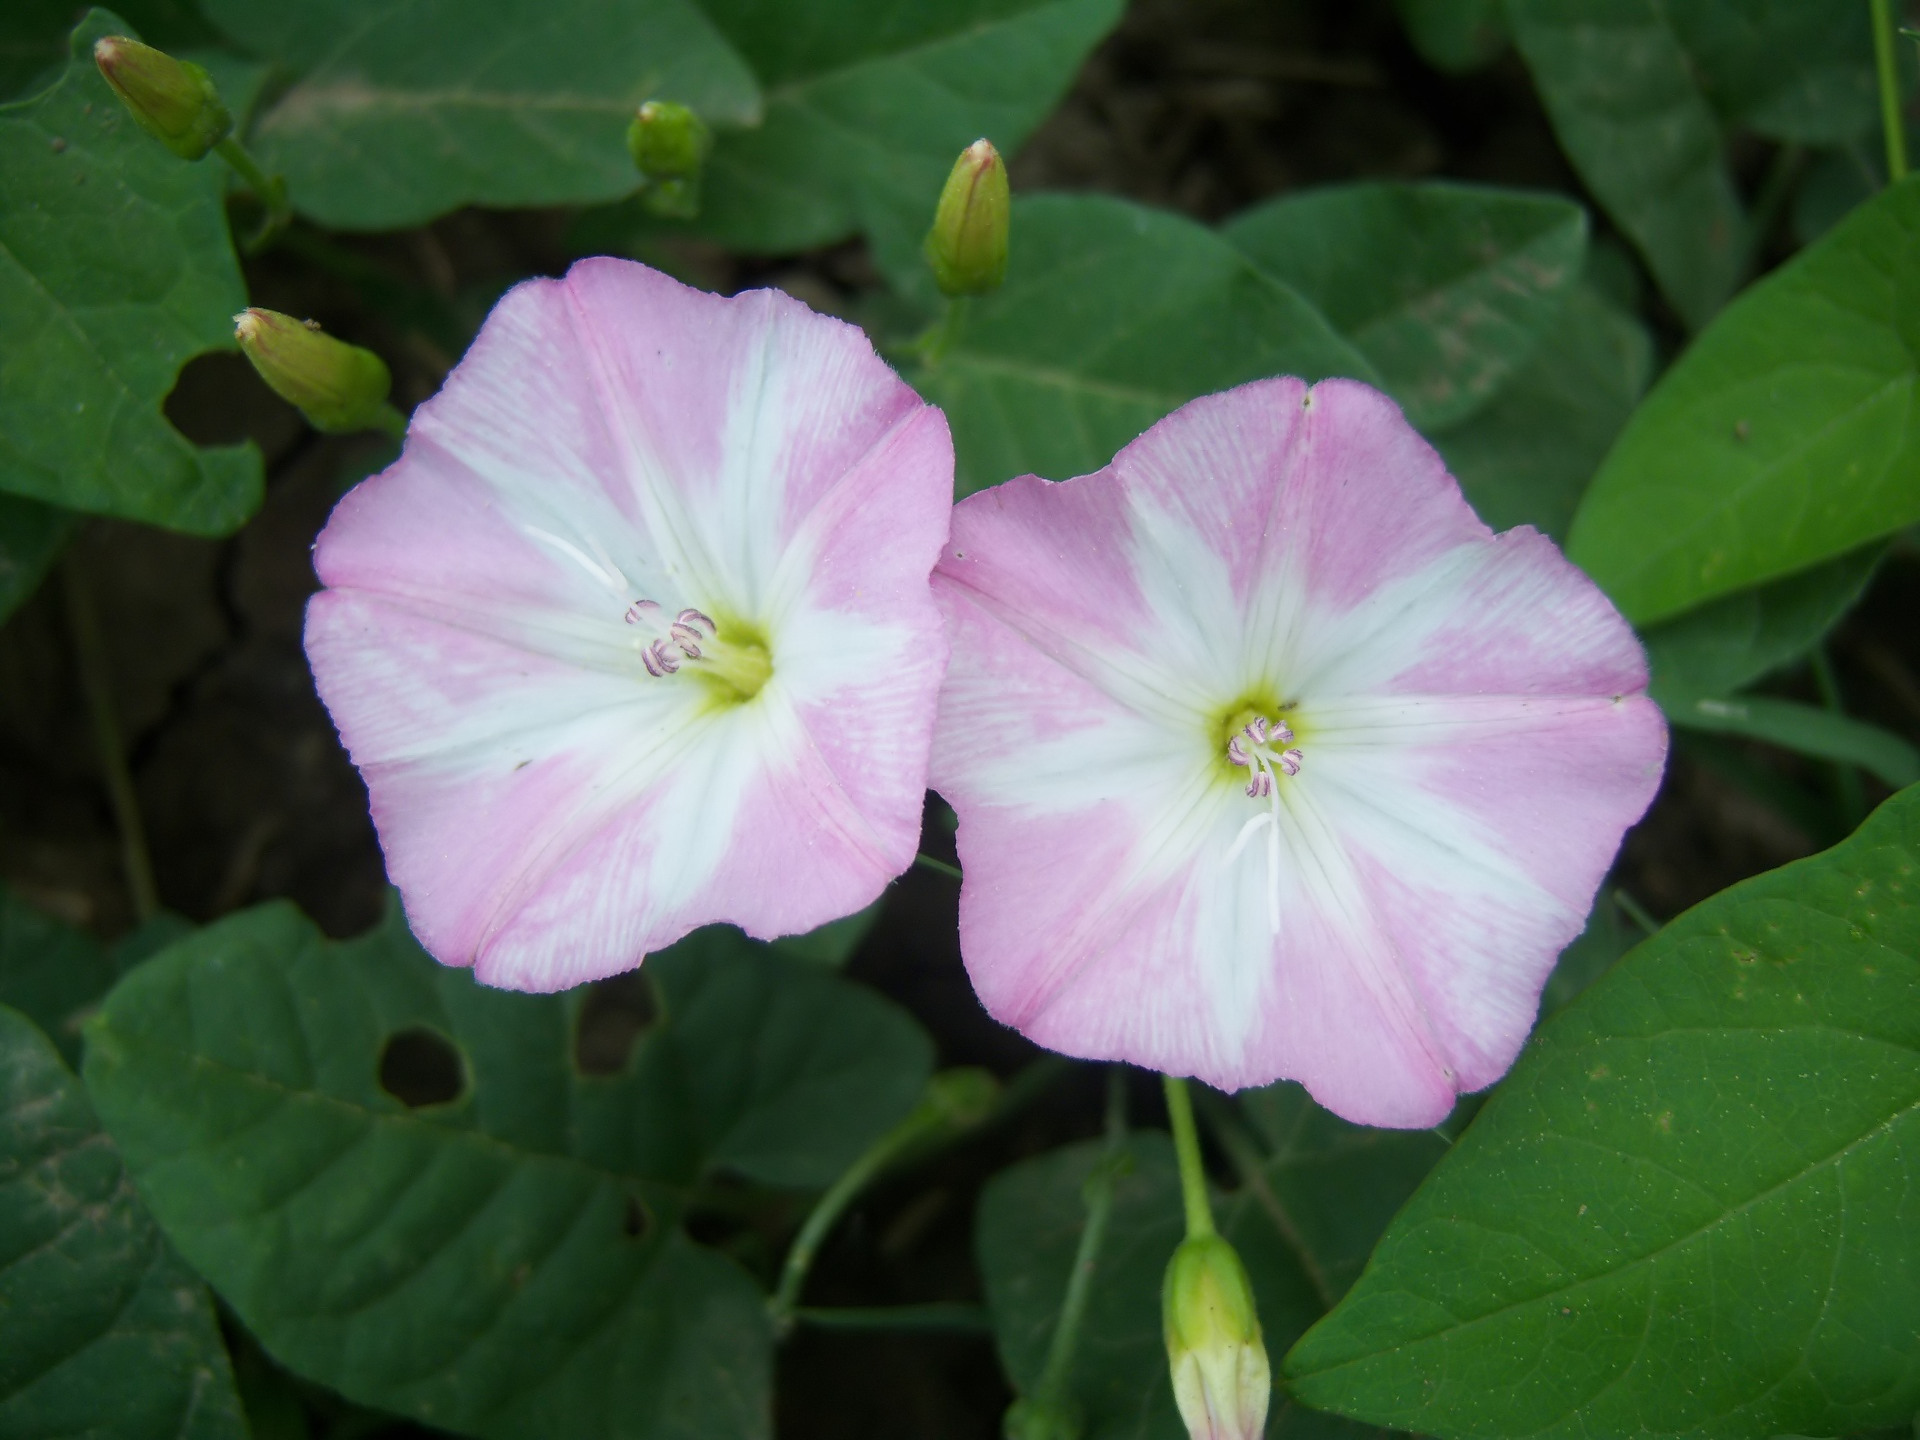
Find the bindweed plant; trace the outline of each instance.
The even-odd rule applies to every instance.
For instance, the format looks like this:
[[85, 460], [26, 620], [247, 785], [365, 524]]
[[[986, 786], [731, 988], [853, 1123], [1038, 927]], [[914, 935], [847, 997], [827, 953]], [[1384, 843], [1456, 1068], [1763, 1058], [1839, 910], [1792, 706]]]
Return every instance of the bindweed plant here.
[[[1002, 1433], [1013, 1440], [1897, 1436], [1920, 1416], [1920, 662], [1911, 610], [1858, 652], [1902, 711], [1854, 713], [1829, 641], [1869, 608], [1911, 604], [1920, 506], [1920, 181], [1904, 173], [1916, 59], [1892, 0], [1405, 0], [1376, 17], [1385, 71], [1270, 50], [1248, 83], [1522, 97], [1561, 184], [1381, 178], [1383, 163], [1177, 209], [1027, 179], [1023, 154], [1066, 150], [1138, 26], [1203, 70], [1244, 58], [1200, 32], [1227, 11], [1123, 15], [1119, 0], [544, 0], [143, 0], [126, 13], [18, 3], [0, 32], [0, 708], [28, 705], [35, 616], [63, 623], [124, 906], [88, 912], [46, 878], [53, 808], [1, 797], [0, 1093], [0, 1438], [335, 1440], [434, 1432], [496, 1440]], [[129, 696], [92, 536], [211, 540], [284, 608], [296, 690], [331, 722], [299, 763], [347, 775], [351, 832], [383, 862], [383, 916], [350, 934], [329, 897], [262, 874], [261, 855], [320, 811], [291, 785], [202, 900], [150, 839], [156, 699]], [[1622, 841], [1669, 826], [1704, 773], [1798, 859], [1742, 864], [1671, 905]], [[443, 235], [481, 222], [534, 239], [464, 286]], [[179, 806], [212, 811], [265, 721], [200, 756]], [[312, 573], [246, 558], [305, 485]], [[936, 1225], [960, 1236], [941, 1265], [897, 1266]], [[854, 1354], [837, 1389], [812, 1374], [828, 1347]], [[194, 406], [267, 425], [189, 425]]]

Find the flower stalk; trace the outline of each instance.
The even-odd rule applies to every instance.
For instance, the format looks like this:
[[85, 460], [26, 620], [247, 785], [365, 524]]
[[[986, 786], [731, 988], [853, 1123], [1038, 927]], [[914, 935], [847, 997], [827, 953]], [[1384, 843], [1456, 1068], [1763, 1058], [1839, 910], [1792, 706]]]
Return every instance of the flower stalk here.
[[195, 63], [184, 61], [125, 36], [106, 36], [95, 42], [94, 57], [101, 74], [139, 125], [181, 159], [193, 162], [217, 152], [255, 194], [266, 212], [261, 227], [244, 246], [251, 254], [292, 220], [284, 178], [269, 175], [234, 136], [232, 118], [207, 70]]
[[933, 1075], [916, 1109], [851, 1164], [818, 1201], [791, 1243], [777, 1288], [766, 1304], [776, 1335], [784, 1337], [795, 1324], [801, 1291], [818, 1251], [844, 1211], [869, 1183], [901, 1156], [927, 1140], [978, 1126], [991, 1111], [998, 1093], [998, 1083], [988, 1071], [972, 1067], [959, 1067]]
[[1894, 27], [1890, 0], [1870, 0], [1878, 85], [1890, 185], [1897, 183], [1907, 174], [1908, 166], [1895, 47]]
[[1190, 1096], [1184, 1079], [1169, 1075], [1163, 1078], [1181, 1178], [1187, 1235], [1170, 1260], [1163, 1284], [1163, 1327], [1175, 1398], [1192, 1440], [1255, 1440], [1263, 1434], [1271, 1387], [1271, 1373], [1250, 1281], [1236, 1251], [1214, 1228]]
[[1009, 1407], [1003, 1426], [1007, 1440], [1076, 1440], [1083, 1428], [1070, 1388], [1072, 1366], [1112, 1208], [1117, 1181], [1132, 1169], [1132, 1159], [1126, 1150], [1125, 1071], [1118, 1065], [1109, 1067], [1105, 1150], [1081, 1188], [1086, 1218], [1041, 1377], [1031, 1393]]
[[1187, 1080], [1167, 1074], [1163, 1082], [1179, 1167], [1188, 1238], [1209, 1236], [1215, 1233], [1197, 1132]]

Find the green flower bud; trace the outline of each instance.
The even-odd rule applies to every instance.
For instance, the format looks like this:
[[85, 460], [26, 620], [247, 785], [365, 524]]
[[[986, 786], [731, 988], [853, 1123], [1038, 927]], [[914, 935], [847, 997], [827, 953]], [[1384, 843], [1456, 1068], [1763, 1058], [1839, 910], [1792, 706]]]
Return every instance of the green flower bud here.
[[301, 410], [313, 427], [327, 433], [347, 433], [370, 429], [391, 428], [399, 423], [386, 403], [391, 381], [389, 369], [375, 353], [323, 334], [313, 321], [303, 322], [270, 310], [251, 308], [236, 316], [236, 339], [260, 375], [274, 391]]
[[1010, 192], [1005, 166], [995, 147], [983, 137], [963, 151], [945, 183], [924, 250], [940, 289], [949, 296], [985, 294], [997, 288], [1004, 278], [1007, 262], [1010, 209]]
[[628, 130], [627, 143], [635, 165], [646, 182], [641, 201], [656, 214], [689, 219], [698, 212], [700, 174], [713, 140], [709, 127], [690, 108], [670, 101], [649, 101], [641, 105]]
[[1271, 1375], [1251, 1286], [1238, 1255], [1227, 1241], [1215, 1234], [1191, 1236], [1177, 1248], [1166, 1272], [1163, 1289], [1164, 1332], [1177, 1406], [1193, 1440], [1258, 1440], [1263, 1434], [1270, 1395]]
[[196, 63], [186, 62], [124, 36], [106, 36], [95, 42], [94, 54], [98, 68], [139, 124], [181, 158], [192, 161], [201, 159], [232, 131], [232, 121], [207, 71]]

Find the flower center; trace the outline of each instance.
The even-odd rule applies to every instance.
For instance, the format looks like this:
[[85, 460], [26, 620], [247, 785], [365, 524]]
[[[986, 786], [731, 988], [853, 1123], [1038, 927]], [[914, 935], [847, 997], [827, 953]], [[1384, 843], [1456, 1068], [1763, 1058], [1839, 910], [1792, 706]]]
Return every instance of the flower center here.
[[1270, 928], [1276, 935], [1279, 930], [1279, 812], [1278, 777], [1298, 775], [1303, 762], [1302, 750], [1293, 744], [1296, 735], [1283, 719], [1269, 719], [1258, 711], [1233, 718], [1238, 724], [1226, 742], [1227, 763], [1250, 773], [1244, 792], [1249, 798], [1268, 800], [1267, 809], [1245, 822], [1226, 854], [1226, 863], [1232, 864], [1256, 834], [1265, 831], [1267, 908]]
[[707, 686], [722, 703], [742, 703], [758, 694], [772, 674], [772, 661], [764, 636], [748, 623], [730, 620], [725, 626], [700, 610], [687, 607], [670, 616], [658, 602], [642, 598], [629, 605], [622, 618], [638, 632], [632, 641], [649, 676], [663, 680], [684, 670]]

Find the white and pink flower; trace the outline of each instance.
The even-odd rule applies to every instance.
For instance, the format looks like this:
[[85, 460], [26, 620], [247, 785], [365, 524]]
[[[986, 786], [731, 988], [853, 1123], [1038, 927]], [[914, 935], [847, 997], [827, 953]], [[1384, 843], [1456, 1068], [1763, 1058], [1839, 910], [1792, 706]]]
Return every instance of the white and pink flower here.
[[322, 590], [309, 606], [305, 643], [321, 693], [369, 789], [374, 820], [414, 932], [430, 952], [494, 985], [548, 991], [623, 970], [702, 923], [730, 921], [761, 938], [805, 930], [870, 903], [916, 852], [934, 704], [948, 649], [927, 581], [948, 527], [953, 459], [946, 424], [880, 361], [860, 331], [771, 290], [724, 298], [692, 290], [638, 264], [601, 258], [507, 294], [441, 392], [415, 414], [402, 458], [343, 499], [315, 547]]
[[988, 1011], [1046, 1046], [1077, 1056], [1125, 1060], [1232, 1089], [1293, 1077], [1336, 1113], [1366, 1124], [1425, 1127], [1505, 1072], [1526, 1037], [1554, 957], [1578, 932], [1625, 829], [1645, 811], [1662, 773], [1667, 737], [1636, 638], [1603, 595], [1542, 536], [1525, 527], [1496, 537], [1473, 514], [1441, 462], [1386, 397], [1357, 382], [1264, 381], [1193, 402], [1151, 428], [1100, 473], [1057, 484], [1026, 476], [964, 500], [933, 581], [954, 643], [933, 754], [933, 783], [960, 816], [962, 955]]

